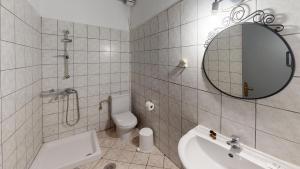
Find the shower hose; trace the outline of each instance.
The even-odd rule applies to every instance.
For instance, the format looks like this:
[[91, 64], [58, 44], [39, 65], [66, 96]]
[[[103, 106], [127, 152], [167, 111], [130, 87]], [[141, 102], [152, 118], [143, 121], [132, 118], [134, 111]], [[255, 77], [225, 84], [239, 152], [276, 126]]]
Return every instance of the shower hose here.
[[[70, 126], [74, 126], [79, 122], [80, 118], [79, 102], [78, 92], [74, 89], [71, 89], [69, 88], [65, 90], [65, 94], [67, 97], [67, 102], [66, 115], [65, 120], [67, 125]], [[73, 123], [70, 122], [68, 118], [69, 112], [69, 100], [70, 100], [69, 98], [71, 94], [75, 94], [76, 96], [76, 102], [77, 114], [77, 118], [75, 122]]]

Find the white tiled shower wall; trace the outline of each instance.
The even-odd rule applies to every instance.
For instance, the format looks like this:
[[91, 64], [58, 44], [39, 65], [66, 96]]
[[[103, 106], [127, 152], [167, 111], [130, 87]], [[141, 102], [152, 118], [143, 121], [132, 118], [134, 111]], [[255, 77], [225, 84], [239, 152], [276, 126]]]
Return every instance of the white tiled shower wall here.
[[22, 169], [29, 168], [42, 143], [42, 100], [39, 95], [41, 91], [41, 21], [39, 16], [26, 0], [2, 0], [1, 3], [1, 108], [1, 146], [2, 150], [1, 153], [0, 168], [7, 169]]
[[[43, 98], [43, 136], [45, 142], [93, 129], [98, 130], [104, 130], [111, 127], [112, 123], [108, 111], [107, 103], [103, 103], [103, 110], [99, 111], [99, 102], [106, 99], [113, 94], [118, 94], [129, 93], [130, 89], [130, 80], [129, 76], [130, 68], [129, 37], [129, 32], [96, 26], [69, 22], [45, 18], [42, 18], [42, 75], [43, 79], [42, 86], [43, 91], [55, 89], [75, 88], [79, 93], [80, 110], [81, 118], [78, 124], [72, 127], [65, 125], [66, 107], [66, 98], [57, 100], [46, 97]], [[63, 30], [69, 30], [69, 37], [74, 41], [68, 45], [68, 52], [70, 56], [69, 65], [69, 70], [71, 77], [68, 79], [64, 79], [64, 58], [59, 56], [63, 54], [63, 44], [61, 41], [63, 38]], [[76, 101], [74, 96], [70, 103], [70, 110], [69, 117], [73, 122], [77, 119], [76, 112]]]
[[[211, 10], [212, 0], [183, 0], [157, 15], [142, 25], [131, 30], [132, 74], [132, 91], [133, 111], [137, 115], [142, 126], [149, 126], [153, 128], [155, 136], [155, 143], [160, 149], [164, 153], [180, 166], [177, 150], [177, 145], [180, 137], [197, 124], [201, 124], [229, 136], [234, 134], [240, 136], [243, 143], [290, 162], [300, 165], [300, 96], [299, 92], [300, 88], [300, 70], [297, 66], [293, 80], [283, 91], [269, 98], [251, 101], [240, 100], [229, 97], [219, 92], [211, 86], [205, 78], [202, 69], [202, 58], [205, 50], [204, 45], [209, 32], [221, 25], [223, 16], [229, 16], [228, 12], [212, 15]], [[269, 9], [285, 18], [279, 21], [287, 27], [282, 33], [290, 44], [295, 53], [296, 61], [299, 61], [300, 32], [299, 28], [300, 24], [298, 19], [300, 15], [298, 11], [300, 4], [295, 0], [288, 3], [278, 0], [251, 0], [247, 2], [252, 12], [258, 9]], [[147, 112], [144, 105], [146, 100], [152, 100], [156, 105], [155, 112]], [[180, 58], [187, 58], [189, 66], [185, 69], [177, 68]]]

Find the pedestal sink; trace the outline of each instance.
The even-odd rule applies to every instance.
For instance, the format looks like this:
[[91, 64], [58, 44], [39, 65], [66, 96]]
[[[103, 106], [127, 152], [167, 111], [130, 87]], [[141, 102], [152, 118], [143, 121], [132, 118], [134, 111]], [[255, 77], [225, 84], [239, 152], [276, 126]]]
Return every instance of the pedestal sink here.
[[179, 156], [183, 165], [185, 169], [300, 169], [300, 167], [281, 160], [266, 154], [242, 144], [241, 145], [241, 152], [236, 152], [232, 151], [231, 147], [225, 143], [231, 139], [217, 133], [216, 139], [211, 138], [210, 135], [211, 130], [203, 126], [197, 126], [182, 137], [179, 143], [178, 148]]

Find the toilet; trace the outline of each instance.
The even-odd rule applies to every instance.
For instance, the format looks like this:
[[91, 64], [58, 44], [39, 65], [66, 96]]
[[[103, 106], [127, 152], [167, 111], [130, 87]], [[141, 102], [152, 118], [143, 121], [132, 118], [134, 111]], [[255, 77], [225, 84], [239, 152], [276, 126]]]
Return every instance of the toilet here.
[[114, 122], [116, 126], [117, 135], [124, 141], [129, 141], [132, 131], [132, 130], [137, 124], [137, 119], [135, 115], [130, 111], [130, 98], [129, 94], [124, 94], [122, 95], [115, 95], [111, 97], [111, 115]]

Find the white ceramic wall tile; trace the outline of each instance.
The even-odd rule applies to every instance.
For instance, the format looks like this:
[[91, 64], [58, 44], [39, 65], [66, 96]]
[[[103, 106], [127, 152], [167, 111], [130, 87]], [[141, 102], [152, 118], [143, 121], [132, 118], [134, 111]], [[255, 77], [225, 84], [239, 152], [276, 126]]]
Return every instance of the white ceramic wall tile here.
[[52, 34], [56, 35], [58, 32], [57, 33], [58, 24], [57, 20], [53, 19], [43, 18], [42, 21], [42, 33], [47, 34]]
[[255, 126], [255, 104], [250, 102], [242, 101], [231, 98], [227, 96], [222, 96], [222, 117], [229, 119], [236, 122], [241, 123], [250, 127], [254, 128]]
[[[290, 112], [265, 106], [258, 105], [257, 108], [257, 129], [270, 134], [298, 143], [300, 143], [300, 133], [298, 127], [299, 129], [300, 114], [298, 113]], [[291, 131], [286, 129], [291, 128]]]
[[228, 136], [236, 135], [240, 137], [240, 141], [245, 144], [249, 146], [254, 147], [255, 145], [255, 130], [256, 129], [245, 126], [241, 123], [236, 123], [234, 122], [223, 118], [221, 124], [221, 133]]
[[88, 28], [88, 38], [94, 38], [99, 39], [100, 37], [100, 28], [96, 26], [93, 26], [89, 25]]
[[180, 25], [181, 21], [181, 3], [179, 3], [175, 5], [168, 9], [168, 14], [169, 28], [172, 28]]
[[87, 25], [83, 24], [75, 23], [74, 26], [74, 36], [77, 37], [87, 37], [88, 35], [88, 29]]
[[300, 148], [298, 143], [288, 141], [277, 137], [272, 135], [270, 135], [260, 131], [257, 131], [256, 134], [256, 147], [257, 149], [277, 157], [279, 158], [293, 163], [299, 165], [299, 153]]
[[168, 12], [166, 11], [161, 12], [158, 16], [159, 26], [159, 32], [161, 32], [167, 30], [168, 30], [169, 25], [168, 22]]
[[197, 19], [197, 6], [198, 0], [186, 0], [182, 2], [181, 9], [181, 23], [184, 24]]
[[100, 39], [108, 40], [112, 39], [110, 37], [110, 29], [108, 28], [100, 27]]
[[14, 26], [14, 15], [7, 10], [1, 6], [1, 40], [5, 40], [7, 41], [14, 42], [15, 35]]

